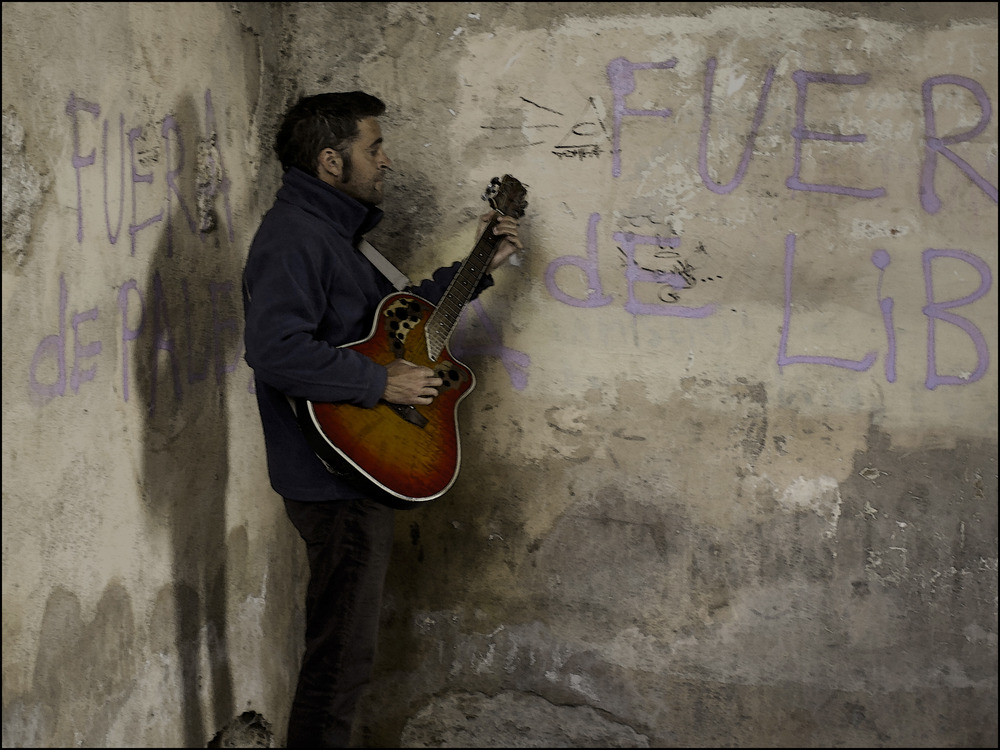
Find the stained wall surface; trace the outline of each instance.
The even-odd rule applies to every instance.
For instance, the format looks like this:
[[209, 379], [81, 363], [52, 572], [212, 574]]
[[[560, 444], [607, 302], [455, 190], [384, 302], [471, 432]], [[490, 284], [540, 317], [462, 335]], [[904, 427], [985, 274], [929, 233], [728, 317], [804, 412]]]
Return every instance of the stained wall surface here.
[[389, 103], [382, 127], [394, 166], [383, 223], [369, 238], [414, 279], [469, 252], [484, 185], [507, 173], [527, 185], [526, 249], [465, 312], [450, 349], [476, 373], [477, 387], [461, 406], [462, 472], [448, 495], [399, 512], [375, 677], [355, 734], [363, 746], [996, 746], [997, 736], [997, 25], [995, 3], [571, 3], [3, 4], [4, 229], [3, 262], [3, 745], [225, 745], [241, 725], [280, 745], [301, 634], [302, 550], [267, 482], [249, 371], [242, 359], [239, 276], [249, 240], [278, 180], [269, 142], [282, 109], [299, 94], [363, 88]]
[[298, 595], [299, 549], [277, 502], [269, 496], [248, 369], [242, 361], [240, 275], [247, 246], [262, 209], [257, 198], [263, 184], [269, 204], [275, 177], [259, 144], [259, 131], [271, 101], [277, 44], [265, 45], [267, 31], [280, 17], [273, 6], [205, 3], [3, 3], [3, 743], [5, 747], [201, 747], [244, 712], [278, 720], [294, 678], [301, 614], [290, 602]]

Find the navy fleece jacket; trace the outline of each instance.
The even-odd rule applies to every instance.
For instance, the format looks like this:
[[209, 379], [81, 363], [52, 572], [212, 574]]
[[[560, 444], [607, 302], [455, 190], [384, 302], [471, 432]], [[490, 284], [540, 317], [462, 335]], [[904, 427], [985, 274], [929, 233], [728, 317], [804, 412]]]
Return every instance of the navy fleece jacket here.
[[[357, 248], [364, 234], [382, 220], [382, 210], [357, 201], [305, 172], [292, 167], [286, 172], [272, 208], [265, 215], [250, 247], [243, 278], [246, 359], [254, 374], [272, 488], [285, 498], [307, 501], [360, 497], [365, 493], [344, 477], [331, 473], [309, 447], [286, 396], [320, 402], [346, 401], [362, 407], [374, 407], [388, 382], [386, 369], [358, 352], [338, 347], [365, 339], [370, 334], [374, 315], [382, 299], [396, 290]], [[408, 290], [436, 304], [460, 266], [458, 262], [435, 272], [432, 278]], [[487, 275], [477, 293], [493, 283]]]

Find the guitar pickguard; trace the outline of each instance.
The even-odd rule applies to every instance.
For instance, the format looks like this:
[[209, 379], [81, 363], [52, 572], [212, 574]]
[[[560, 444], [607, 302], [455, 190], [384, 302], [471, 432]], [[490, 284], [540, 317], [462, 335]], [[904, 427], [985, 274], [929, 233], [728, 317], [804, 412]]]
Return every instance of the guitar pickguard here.
[[388, 303], [383, 311], [383, 331], [392, 350], [398, 357], [404, 357], [407, 351], [407, 340], [412, 332], [425, 321], [432, 309], [415, 299], [400, 298]]
[[[444, 383], [438, 389], [440, 394], [446, 390], [466, 386], [472, 380], [467, 369], [459, 366], [445, 356], [440, 357], [436, 362], [430, 362], [426, 350], [424, 332], [427, 319], [434, 309], [430, 304], [416, 298], [398, 298], [388, 302], [382, 312], [382, 330], [390, 349], [397, 358], [404, 358], [415, 363], [431, 367]], [[441, 355], [445, 355], [449, 352], [445, 351]]]

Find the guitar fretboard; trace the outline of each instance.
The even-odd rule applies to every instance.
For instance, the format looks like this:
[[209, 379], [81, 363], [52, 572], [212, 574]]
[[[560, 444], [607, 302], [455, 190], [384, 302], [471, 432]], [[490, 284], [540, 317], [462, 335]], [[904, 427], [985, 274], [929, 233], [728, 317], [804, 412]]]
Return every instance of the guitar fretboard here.
[[435, 362], [447, 344], [457, 324], [463, 309], [467, 305], [484, 276], [489, 265], [493, 258], [499, 238], [492, 231], [499, 217], [495, 217], [484, 230], [472, 252], [465, 260], [446, 290], [434, 312], [429, 316], [425, 329], [428, 357]]

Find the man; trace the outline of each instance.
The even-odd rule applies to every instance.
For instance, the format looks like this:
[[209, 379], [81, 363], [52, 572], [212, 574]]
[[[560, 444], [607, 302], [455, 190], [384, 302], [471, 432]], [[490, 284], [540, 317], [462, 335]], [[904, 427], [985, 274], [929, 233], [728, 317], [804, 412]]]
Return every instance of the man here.
[[[398, 358], [386, 367], [352, 349], [338, 347], [366, 339], [381, 299], [397, 289], [359, 248], [364, 235], [380, 221], [385, 175], [391, 171], [378, 119], [386, 109], [379, 98], [358, 91], [310, 96], [299, 100], [286, 114], [273, 146], [284, 170], [282, 185], [253, 240], [244, 271], [244, 293], [246, 359], [254, 372], [271, 486], [283, 497], [287, 514], [306, 543], [310, 574], [306, 598], [305, 648], [288, 726], [287, 747], [347, 747], [356, 706], [372, 670], [382, 592], [393, 539], [393, 509], [373, 499], [347, 476], [333, 472], [314, 454], [298, 424], [290, 399], [301, 398], [316, 402], [347, 402], [369, 409], [381, 401], [412, 406], [431, 403], [443, 381], [430, 369]], [[488, 271], [496, 269], [522, 247], [515, 218], [501, 217], [493, 230], [502, 238]], [[436, 304], [461, 264], [457, 262], [408, 290]], [[480, 217], [480, 228], [486, 227], [495, 212]], [[476, 293], [494, 283], [487, 274]]]

